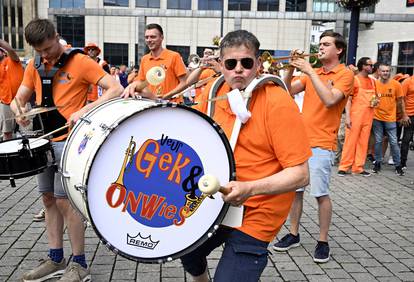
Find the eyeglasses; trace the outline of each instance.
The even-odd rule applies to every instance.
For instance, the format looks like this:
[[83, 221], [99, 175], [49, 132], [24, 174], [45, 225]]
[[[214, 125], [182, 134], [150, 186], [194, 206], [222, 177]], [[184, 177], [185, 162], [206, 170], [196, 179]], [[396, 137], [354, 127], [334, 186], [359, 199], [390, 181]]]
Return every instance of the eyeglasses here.
[[254, 59], [247, 57], [239, 60], [235, 59], [227, 59], [224, 61], [224, 65], [227, 70], [232, 70], [236, 68], [238, 60], [239, 61], [240, 61], [243, 68], [246, 69], [252, 69], [254, 65]]
[[367, 66], [373, 67], [373, 64], [363, 64]]

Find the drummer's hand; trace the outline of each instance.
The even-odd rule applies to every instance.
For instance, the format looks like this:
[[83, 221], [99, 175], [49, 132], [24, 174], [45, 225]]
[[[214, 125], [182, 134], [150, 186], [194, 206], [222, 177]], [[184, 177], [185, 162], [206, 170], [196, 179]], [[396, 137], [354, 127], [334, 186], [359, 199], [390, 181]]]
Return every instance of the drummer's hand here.
[[84, 112], [82, 109], [78, 111], [73, 113], [68, 120], [68, 123], [70, 127], [73, 127], [78, 120], [83, 116]]
[[252, 197], [252, 191], [251, 193], [252, 187], [247, 183], [249, 182], [231, 181], [225, 187], [232, 191], [226, 195], [223, 194], [222, 197], [224, 201], [234, 206], [239, 206], [243, 204], [251, 195]]
[[[16, 115], [16, 123], [23, 127], [25, 127], [29, 125], [30, 123], [30, 121], [26, 116], [22, 117], [17, 117]], [[27, 111], [26, 107], [20, 107], [21, 110], [19, 111], [19, 115], [27, 112]]]
[[124, 90], [120, 97], [125, 98], [132, 97], [130, 98], [135, 98], [140, 95], [136, 92], [136, 87], [138, 83], [139, 82], [135, 81], [131, 83], [124, 89]]
[[19, 117], [21, 118], [16, 118], [16, 123], [23, 127], [27, 127], [30, 123], [30, 121], [31, 120], [27, 119], [27, 117]]

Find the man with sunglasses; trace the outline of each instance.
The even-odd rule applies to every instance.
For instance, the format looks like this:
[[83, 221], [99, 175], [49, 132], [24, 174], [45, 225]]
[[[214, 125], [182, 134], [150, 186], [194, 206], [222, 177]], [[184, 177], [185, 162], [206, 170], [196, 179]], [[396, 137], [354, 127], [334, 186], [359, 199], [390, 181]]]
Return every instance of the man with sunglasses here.
[[[321, 68], [313, 69], [310, 63], [302, 58], [294, 58], [291, 63], [292, 67], [287, 73], [285, 81], [292, 95], [305, 91], [304, 101], [302, 113], [313, 154], [309, 161], [310, 175], [310, 195], [316, 197], [318, 203], [320, 232], [314, 255], [314, 261], [320, 263], [328, 262], [330, 254], [328, 242], [328, 233], [332, 215], [332, 206], [329, 194], [329, 183], [334, 155], [337, 145], [337, 135], [342, 113], [348, 97], [352, 94], [353, 86], [353, 72], [340, 62], [341, 58], [346, 54], [346, 42], [341, 34], [331, 31], [325, 31], [320, 37], [318, 57], [322, 64]], [[300, 245], [299, 226], [303, 205], [303, 197], [304, 189], [298, 189], [295, 199], [290, 212], [290, 233], [285, 236], [272, 247], [277, 251], [284, 251]], [[291, 84], [294, 68], [302, 71], [305, 75]]]
[[345, 176], [350, 168], [354, 174], [362, 175], [366, 177], [372, 175], [364, 169], [368, 149], [368, 145], [374, 114], [374, 108], [377, 104], [377, 99], [375, 87], [375, 80], [369, 77], [372, 72], [373, 64], [370, 58], [366, 57], [361, 57], [357, 63], [358, 73], [354, 78], [354, 90], [353, 95], [349, 97], [346, 106], [346, 132], [344, 145], [340, 164], [338, 168], [338, 176]]
[[[302, 119], [296, 105], [287, 92], [280, 87], [268, 83], [257, 88], [253, 91], [248, 109], [252, 116], [241, 126], [234, 152], [238, 180], [229, 182], [225, 186], [231, 193], [222, 196], [224, 201], [234, 206], [243, 205], [244, 210], [242, 227], [234, 228], [220, 226], [214, 235], [195, 250], [181, 258], [185, 270], [190, 273], [195, 281], [208, 281], [206, 257], [217, 247], [224, 243], [224, 250], [217, 267], [213, 281], [258, 281], [267, 263], [268, 245], [285, 221], [295, 194], [295, 189], [308, 182], [308, 170], [307, 161], [311, 154]], [[258, 54], [260, 43], [253, 34], [244, 30], [229, 32], [222, 40], [220, 46], [220, 63], [225, 82], [219, 86], [216, 95], [219, 99], [212, 105], [214, 111], [213, 118], [221, 127], [229, 139], [237, 116], [231, 109], [230, 93], [239, 95], [255, 78], [260, 66]], [[201, 95], [200, 101], [206, 101], [212, 84], [209, 84]], [[206, 112], [208, 103], [201, 103], [196, 107], [201, 111]]]
[[[108, 63], [104, 60], [98, 57], [101, 52], [101, 50], [97, 44], [92, 42], [90, 42], [85, 45], [84, 49], [84, 53], [87, 55], [99, 64], [102, 68], [104, 70], [109, 74], [110, 73], [110, 69]], [[89, 90], [88, 91], [88, 102], [90, 103], [96, 101], [101, 95], [102, 97], [103, 91], [101, 87], [97, 85], [91, 85]]]

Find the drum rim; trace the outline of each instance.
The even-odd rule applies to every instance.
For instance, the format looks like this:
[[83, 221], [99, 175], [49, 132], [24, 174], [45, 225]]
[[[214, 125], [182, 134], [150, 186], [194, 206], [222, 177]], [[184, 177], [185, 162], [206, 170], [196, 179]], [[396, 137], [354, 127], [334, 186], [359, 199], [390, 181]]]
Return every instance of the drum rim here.
[[[217, 217], [212, 225], [208, 228], [204, 234], [191, 245], [184, 249], [172, 254], [160, 257], [146, 258], [133, 256], [115, 248], [109, 241], [107, 241], [103, 235], [96, 227], [91, 216], [89, 205], [85, 205], [91, 225], [97, 236], [100, 240], [109, 250], [130, 260], [131, 260], [143, 263], [162, 263], [180, 258], [180, 257], [193, 251], [207, 241], [209, 238], [208, 234], [214, 233], [216, 229], [215, 227], [220, 225], [226, 215], [230, 205], [224, 202], [222, 207]], [[219, 136], [225, 148], [229, 162], [229, 181], [232, 181], [236, 179], [236, 166], [233, 151], [224, 131], [213, 119], [201, 112], [190, 107], [168, 102], [166, 103], [160, 103], [154, 102], [154, 104], [144, 108], [140, 111], [133, 114], [141, 114], [148, 110], [155, 108], [162, 108], [166, 107], [179, 108], [193, 112], [208, 122], [212, 126]], [[89, 163], [92, 164], [101, 149], [101, 145], [96, 151], [93, 157]], [[134, 115], [130, 115], [119, 121], [118, 126], [127, 120]], [[85, 202], [88, 198], [88, 189], [85, 189]], [[90, 172], [89, 168], [86, 178], [86, 183], [88, 183]], [[105, 137], [104, 141], [113, 131], [113, 128]], [[116, 101], [123, 98], [117, 98]], [[114, 100], [111, 100], [107, 102], [113, 102]]]
[[[44, 138], [40, 139], [43, 140], [47, 141], [46, 143], [31, 149], [31, 150], [36, 151], [41, 151], [45, 149], [43, 148], [51, 148], [51, 141], [48, 139]], [[2, 153], [0, 151], [0, 158], [4, 156], [10, 156], [19, 155], [19, 151], [14, 151], [16, 152]], [[23, 139], [22, 137], [16, 137], [18, 138], [13, 138], [8, 140], [2, 141], [1, 140], [0, 144]], [[30, 139], [36, 139], [36, 137], [27, 137], [29, 140], [30, 142]]]

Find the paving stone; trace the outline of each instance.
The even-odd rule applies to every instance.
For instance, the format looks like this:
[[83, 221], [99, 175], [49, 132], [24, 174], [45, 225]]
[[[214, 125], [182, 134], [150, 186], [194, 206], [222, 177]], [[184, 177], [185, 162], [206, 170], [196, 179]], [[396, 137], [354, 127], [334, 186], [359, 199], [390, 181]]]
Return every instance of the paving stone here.
[[324, 270], [331, 279], [344, 278], [350, 278], [350, 275], [343, 269], [324, 269]]
[[381, 265], [382, 266], [374, 267], [366, 267], [366, 268], [372, 275], [376, 277], [393, 276], [393, 273], [392, 273], [387, 269], [383, 266]]
[[369, 273], [350, 273], [350, 275], [356, 280], [354, 281], [361, 282], [366, 282], [377, 281], [375, 277]]

